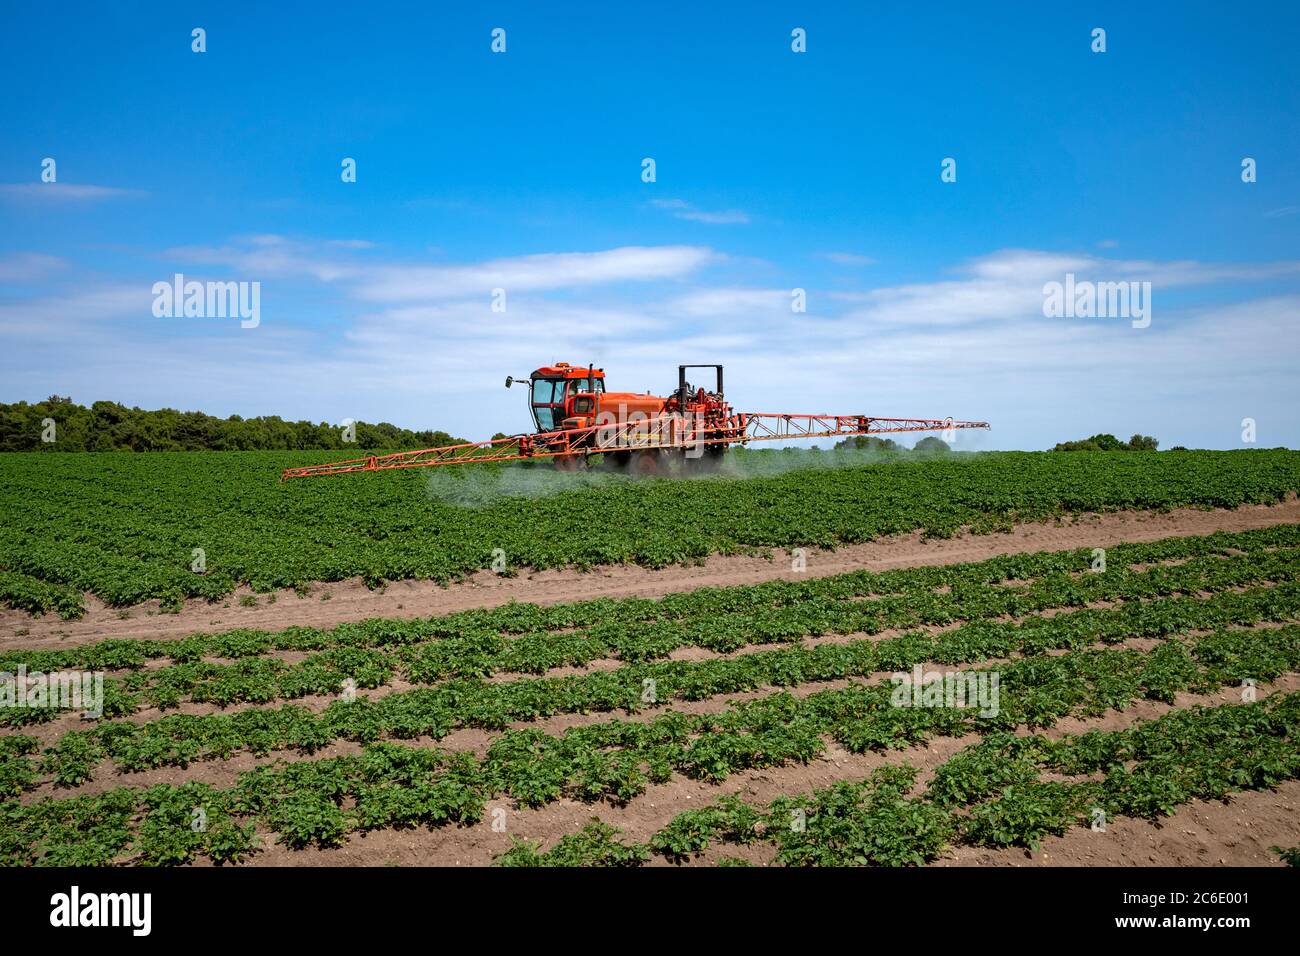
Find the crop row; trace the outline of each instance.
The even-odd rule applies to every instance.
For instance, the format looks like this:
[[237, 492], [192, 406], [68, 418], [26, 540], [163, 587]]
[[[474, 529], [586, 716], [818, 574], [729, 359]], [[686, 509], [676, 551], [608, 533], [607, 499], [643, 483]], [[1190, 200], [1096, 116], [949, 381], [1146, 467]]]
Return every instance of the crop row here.
[[[482, 632], [398, 647], [393, 650], [346, 646], [318, 652], [293, 665], [276, 658], [244, 658], [230, 664], [196, 661], [147, 670], [118, 643], [113, 648], [120, 662], [124, 658], [136, 668], [110, 689], [104, 713], [110, 717], [127, 715], [134, 709], [134, 694], [155, 707], [170, 708], [187, 699], [197, 703], [256, 703], [338, 692], [349, 679], [354, 688], [376, 688], [399, 676], [414, 684], [430, 684], [452, 678], [484, 677], [503, 672], [538, 673], [564, 665], [578, 666], [612, 656], [630, 664], [662, 658], [679, 647], [692, 646], [723, 653], [751, 644], [798, 641], [809, 635], [865, 633], [950, 622], [955, 616], [985, 619], [1080, 605], [1095, 600], [1124, 601], [1178, 593], [1204, 593], [1291, 579], [1300, 560], [1300, 549], [1279, 549], [1239, 555], [1195, 558], [1175, 567], [1153, 567], [1140, 571], [1115, 569], [1079, 580], [1068, 575], [1040, 577], [1025, 589], [966, 583], [946, 593], [850, 600], [815, 600], [693, 620], [641, 621], [617, 627], [607, 622], [575, 631], [537, 632], [512, 637]], [[105, 658], [102, 644], [85, 650], [12, 655], [6, 662], [9, 667], [58, 664], [57, 671]], [[7, 719], [29, 722], [52, 718], [56, 711], [41, 709], [16, 712]]]
[[[1300, 661], [1300, 629], [1293, 627], [1254, 633], [1228, 632], [1201, 639], [1189, 648], [1172, 642], [1152, 656], [1125, 650], [1100, 650], [1016, 662], [1001, 669], [1008, 707], [991, 719], [966, 709], [893, 707], [885, 688], [860, 685], [799, 700], [782, 693], [711, 718], [669, 713], [648, 725], [617, 722], [572, 731], [558, 739], [523, 731], [503, 737], [481, 761], [468, 754], [372, 742], [358, 755], [275, 764], [242, 773], [236, 786], [222, 790], [195, 782], [136, 790], [122, 786], [97, 795], [0, 804], [0, 863], [98, 866], [126, 856], [148, 864], [182, 863], [203, 855], [217, 862], [236, 862], [255, 850], [259, 825], [290, 847], [339, 845], [354, 831], [480, 821], [486, 801], [503, 792], [528, 806], [569, 795], [624, 801], [675, 772], [714, 781], [738, 770], [808, 760], [822, 751], [825, 735], [856, 751], [905, 746], [935, 735], [990, 734], [940, 768], [923, 800], [909, 798], [910, 775], [837, 786], [810, 799], [784, 798], [762, 815], [732, 800], [679, 817], [651, 842], [656, 849], [680, 858], [719, 838], [751, 842], [764, 834], [780, 841], [780, 861], [806, 864], [834, 862], [917, 863], [936, 856], [955, 834], [979, 844], [1034, 844], [1046, 833], [1060, 832], [1097, 806], [1112, 815], [1165, 813], [1192, 796], [1220, 795], [1235, 787], [1267, 786], [1300, 773], [1294, 734], [1300, 715], [1300, 695], [1277, 695], [1263, 706], [1177, 712], [1132, 730], [1052, 740], [1008, 732], [1011, 728], [1045, 726], [1066, 715], [1087, 716], [1125, 706], [1138, 695], [1167, 699], [1175, 690], [1204, 690], [1248, 672], [1261, 676], [1295, 670]], [[557, 862], [556, 851], [539, 858], [535, 847], [518, 847], [507, 862]], [[843, 834], [846, 825], [853, 832], [844, 858], [823, 844], [829, 831]], [[1045, 772], [1071, 776], [1105, 773], [1103, 781], [1042, 782]], [[774, 825], [796, 810], [807, 818], [807, 834]], [[592, 833], [561, 840], [561, 861]], [[23, 761], [22, 748], [13, 747], [6, 764]], [[862, 854], [862, 839], [876, 851]]]
[[872, 462], [863, 466], [801, 470], [775, 476], [678, 481], [601, 475], [585, 478], [483, 464], [459, 473], [396, 472], [281, 484], [276, 480], [283, 466], [300, 463], [284, 452], [100, 455], [9, 454], [0, 459], [0, 568], [123, 606], [155, 598], [174, 608], [186, 597], [220, 598], [242, 583], [261, 591], [360, 577], [372, 586], [403, 578], [455, 579], [490, 566], [504, 552], [509, 570], [635, 562], [655, 567], [771, 547], [831, 547], [919, 529], [932, 536], [949, 536], [964, 526], [983, 531], [1070, 512], [1273, 503], [1300, 489], [1300, 454], [1283, 450], [1138, 455], [1001, 453]]
[[[616, 829], [597, 820], [542, 853], [539, 844], [519, 841], [496, 861], [507, 866], [639, 866], [654, 852], [673, 860], [687, 859], [715, 845], [768, 846], [774, 863], [787, 866], [922, 865], [956, 845], [1037, 847], [1043, 838], [1080, 826], [1104, 826], [1120, 817], [1159, 819], [1192, 799], [1222, 799], [1238, 791], [1267, 789], [1300, 776], [1300, 694], [1286, 694], [1262, 702], [1178, 711], [1115, 732], [1096, 731], [1057, 739], [998, 733], [956, 755], [940, 767], [924, 793], [914, 796], [917, 772], [908, 766], [882, 768], [863, 781], [837, 783], [801, 796], [783, 796], [759, 808], [732, 796], [679, 815], [644, 844], [627, 844]], [[1042, 779], [1047, 775], [1085, 778], [1080, 780]]]
[[620, 710], [633, 712], [675, 700], [701, 700], [721, 694], [906, 670], [925, 661], [954, 664], [1145, 637], [1159, 637], [1200, 629], [1300, 619], [1300, 583], [1290, 582], [1273, 587], [1219, 594], [1209, 598], [1172, 598], [1007, 622], [980, 621], [935, 634], [911, 632], [877, 642], [862, 638], [844, 643], [765, 650], [732, 658], [628, 664], [614, 670], [567, 677], [531, 678], [499, 683], [464, 678], [371, 699], [336, 700], [318, 714], [298, 705], [250, 709], [228, 714], [173, 714], [140, 724], [111, 719], [85, 731], [68, 731], [56, 747], [71, 747], [80, 765], [86, 752], [111, 758], [121, 770], [131, 771], [229, 756], [240, 751], [263, 753], [289, 748], [311, 752], [339, 738], [365, 742], [386, 738], [442, 737], [462, 726], [499, 730], [511, 724], [557, 714]]
[[676, 699], [701, 700], [720, 694], [906, 670], [924, 661], [957, 664], [1144, 637], [1161, 637], [1198, 629], [1294, 620], [1300, 616], [1300, 583], [1286, 583], [1275, 587], [1219, 594], [1209, 598], [1173, 598], [1008, 622], [976, 622], [935, 634], [908, 632], [894, 638], [762, 651], [734, 658], [625, 665], [616, 670], [569, 677], [524, 679], [501, 683], [464, 679], [379, 697], [334, 701], [320, 715], [295, 705], [211, 715], [171, 715], [141, 724], [107, 721], [92, 730], [69, 732], [64, 739], [89, 741], [126, 770], [187, 763], [197, 759], [223, 758], [244, 749], [259, 753], [285, 748], [311, 751], [339, 738], [363, 742], [383, 738], [442, 737], [461, 726], [498, 730], [511, 723], [559, 714], [619, 710], [632, 712]]
[[[1002, 679], [1015, 689], [1018, 675], [1034, 675], [1035, 683], [1052, 682], [1085, 657], [1043, 655], [1047, 649], [1075, 649], [1100, 641], [1121, 641], [1133, 636], [1165, 636], [1199, 627], [1224, 627], [1295, 618], [1300, 611], [1300, 586], [1283, 585], [1265, 591], [1221, 594], [1207, 600], [1187, 598], [1101, 611], [1087, 610], [1024, 622], [990, 622], [935, 635], [906, 635], [884, 641], [774, 650], [733, 659], [651, 666], [650, 676], [635, 668], [555, 682], [489, 685], [453, 684], [427, 691], [397, 693], [376, 700], [336, 701], [319, 716], [301, 708], [258, 709], [227, 715], [175, 715], [147, 723], [106, 722], [90, 731], [67, 731], [45, 755], [39, 767], [61, 786], [82, 784], [106, 756], [125, 772], [229, 756], [243, 748], [259, 754], [287, 747], [311, 752], [340, 737], [367, 743], [384, 737], [444, 736], [456, 726], [504, 727], [509, 722], [548, 713], [639, 708], [650, 704], [645, 688], [653, 688], [653, 701], [707, 697], [743, 689], [867, 675], [877, 671], [905, 671], [921, 662], [963, 663], [1027, 653], [1033, 655], [1004, 666]], [[1204, 679], [1268, 679], [1288, 669], [1292, 628], [1260, 631], [1227, 630], [1193, 639], [1194, 667], [1178, 644], [1165, 644], [1150, 657], [1163, 668], [1140, 675], [1149, 695], [1168, 698], [1205, 666]], [[898, 718], [926, 735], [929, 720], [949, 718], [950, 711], [927, 711], [923, 718], [887, 707], [887, 689], [876, 685], [853, 707], [844, 730], [821, 727], [853, 750], [877, 738], [894, 740]], [[634, 750], [692, 733], [675, 712], [647, 722], [601, 724]], [[584, 737], [600, 731], [577, 731], [558, 741], [536, 730], [510, 731], [493, 744], [494, 749], [543, 748], [562, 754], [570, 743], [585, 753]], [[1057, 714], [1058, 699], [1033, 693], [1020, 696], [1002, 713], [1032, 725]], [[9, 777], [34, 783], [35, 762], [10, 763]], [[527, 804], [538, 799], [518, 783], [510, 791]], [[868, 711], [885, 711], [886, 719], [860, 719]], [[633, 753], [622, 765], [638, 766], [644, 757]], [[1099, 657], [1098, 662], [1123, 662], [1122, 657]], [[567, 683], [567, 694], [554, 693], [556, 685]], [[808, 700], [838, 700], [816, 694]], [[1116, 696], [1128, 684], [1114, 684]]]
[[[293, 627], [277, 632], [246, 630], [194, 635], [183, 640], [113, 639], [62, 650], [12, 650], [0, 654], [0, 670], [11, 672], [24, 665], [29, 671], [138, 669], [161, 657], [182, 665], [210, 658], [248, 658], [276, 651], [312, 652], [345, 648], [414, 647], [436, 641], [441, 645], [413, 658], [446, 674], [488, 673], [500, 669], [530, 671], [593, 659], [588, 653], [548, 651], [535, 658], [517, 649], [509, 663], [482, 670], [486, 658], [546, 637], [547, 645], [577, 648], [572, 635], [600, 642], [599, 657], [613, 652], [631, 660], [655, 655], [693, 641], [683, 637], [683, 627], [705, 628], [713, 641], [749, 643], [771, 630], [776, 640], [818, 633], [867, 632], [999, 615], [1021, 615], [1054, 608], [1245, 585], [1268, 579], [1300, 549], [1300, 524], [1239, 533], [1177, 538], [1109, 549], [1106, 573], [1088, 573], [1093, 557], [1090, 549], [1008, 556], [967, 564], [879, 572], [861, 571], [811, 580], [692, 591], [656, 599], [605, 599], [546, 607], [513, 603], [497, 608], [415, 620], [374, 619], [323, 629]], [[1162, 561], [1187, 561], [1183, 566], [1132, 569]], [[506, 645], [503, 638], [523, 635], [524, 644]], [[1209, 557], [1240, 559], [1243, 552], [1253, 560], [1205, 561]]]
[[56, 611], [63, 619], [75, 619], [84, 616], [85, 607], [80, 593], [65, 585], [53, 584], [25, 574], [0, 569], [0, 604], [29, 612], [35, 615], [41, 615], [49, 611]]

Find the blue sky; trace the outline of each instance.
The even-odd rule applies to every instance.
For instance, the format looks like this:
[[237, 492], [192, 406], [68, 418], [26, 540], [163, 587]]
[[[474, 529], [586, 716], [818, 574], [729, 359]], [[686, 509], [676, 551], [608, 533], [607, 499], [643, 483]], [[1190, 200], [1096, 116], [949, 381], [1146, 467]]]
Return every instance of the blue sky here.
[[[679, 362], [725, 362], [731, 402], [743, 410], [987, 418], [995, 430], [961, 437], [965, 447], [1035, 448], [1099, 431], [1154, 433], [1166, 445], [1240, 447], [1242, 418], [1256, 418], [1260, 444], [1300, 446], [1300, 60], [1297, 4], [962, 4], [476, 5], [476, 10], [375, 2], [361, 6], [181, 4], [12, 6], [0, 44], [0, 129], [0, 401], [48, 396], [339, 422], [349, 416], [480, 437], [527, 428], [521, 394], [500, 381], [556, 360], [602, 363], [616, 388], [667, 391]], [[154, 317], [151, 286], [179, 271], [191, 279], [261, 282], [261, 324], [250, 330], [231, 319]], [[1095, 281], [1151, 281], [1152, 321], [1044, 317], [1042, 286], [1069, 273]], [[57, 160], [57, 183], [40, 182], [43, 158]], [[940, 182], [943, 158], [957, 159], [957, 182]], [[791, 289], [806, 289], [807, 312], [791, 313]], [[342, 158], [357, 160], [357, 182], [340, 181]], [[191, 52], [192, 28], [207, 30], [207, 52]], [[1257, 182], [1241, 182], [1242, 158], [1257, 160]], [[793, 28], [807, 30], [807, 53], [791, 52]], [[490, 311], [492, 288], [506, 289], [506, 313]], [[655, 158], [657, 182], [641, 182], [642, 158]], [[506, 53], [489, 50], [494, 27], [506, 29]], [[1106, 53], [1091, 52], [1093, 27], [1106, 29]]]

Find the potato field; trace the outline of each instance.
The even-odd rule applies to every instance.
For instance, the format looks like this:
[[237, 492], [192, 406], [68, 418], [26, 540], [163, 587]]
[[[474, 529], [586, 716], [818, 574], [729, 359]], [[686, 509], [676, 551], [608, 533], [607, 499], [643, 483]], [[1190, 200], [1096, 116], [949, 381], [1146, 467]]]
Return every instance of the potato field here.
[[[1207, 863], [1163, 821], [1204, 818], [1212, 849], [1244, 864], [1281, 864], [1300, 842], [1300, 820], [1276, 806], [1300, 795], [1300, 453], [997, 454], [839, 462], [751, 476], [643, 480], [502, 469], [464, 477], [409, 473], [277, 483], [285, 454], [11, 455], [0, 458], [0, 575], [6, 603], [0, 661], [7, 682], [0, 714], [0, 864], [57, 866], [450, 863], [508, 866], [918, 866], [1091, 860], [1129, 865], [1133, 834], [1156, 823], [1158, 863]], [[579, 589], [610, 564], [652, 587], [657, 567], [771, 555], [770, 581], [544, 603], [509, 600], [448, 614], [410, 615], [392, 591], [389, 615], [303, 623], [301, 608], [323, 608], [323, 583], [358, 578], [386, 601], [385, 582], [440, 590], [490, 566], [499, 548], [519, 582], [547, 568]], [[919, 553], [954, 535], [984, 556], [826, 574], [782, 574], [789, 549], [838, 549], [920, 533]], [[229, 607], [235, 589], [252, 585], [247, 601], [279, 623], [132, 636], [186, 605]], [[1125, 530], [1161, 519], [1161, 534], [1095, 548], [1086, 539], [1113, 512], [1124, 512]], [[52, 675], [93, 674], [102, 682], [94, 705], [61, 706]], [[1071, 547], [1016, 546], [1012, 530], [1036, 523], [1049, 536], [1060, 521], [1075, 529]], [[1213, 816], [1224, 804], [1259, 812], [1258, 832], [1246, 834]], [[1189, 507], [1222, 529], [1188, 534]]]

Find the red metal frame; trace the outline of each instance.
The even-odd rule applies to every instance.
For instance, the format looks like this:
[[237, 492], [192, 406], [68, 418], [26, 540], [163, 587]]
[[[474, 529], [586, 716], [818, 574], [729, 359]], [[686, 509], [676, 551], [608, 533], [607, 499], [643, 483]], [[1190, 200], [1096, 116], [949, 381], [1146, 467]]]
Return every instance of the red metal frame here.
[[549, 458], [553, 459], [632, 450], [694, 449], [702, 445], [727, 445], [761, 441], [824, 437], [842, 437], [914, 431], [946, 431], [952, 429], [989, 428], [989, 423], [943, 419], [914, 419], [768, 413], [737, 413], [718, 423], [710, 423], [701, 415], [666, 415], [651, 419], [599, 425], [520, 436], [285, 469], [281, 480], [353, 472]]
[[741, 420], [745, 435], [744, 441], [775, 440], [788, 440], [800, 438], [846, 436], [930, 430], [946, 431], [950, 429], [991, 428], [987, 422], [955, 421], [951, 419], [922, 419], [882, 418], [870, 416], [794, 415], [776, 413], [741, 413], [735, 417]]

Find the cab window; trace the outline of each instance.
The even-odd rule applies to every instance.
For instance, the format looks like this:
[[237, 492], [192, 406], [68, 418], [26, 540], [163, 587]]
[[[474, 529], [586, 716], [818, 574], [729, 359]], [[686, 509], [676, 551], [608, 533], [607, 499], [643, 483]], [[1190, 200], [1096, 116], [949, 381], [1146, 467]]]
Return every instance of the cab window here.
[[565, 381], [552, 379], [534, 379], [532, 387], [531, 405], [538, 431], [551, 431], [555, 429], [556, 413], [561, 412], [565, 393]]

